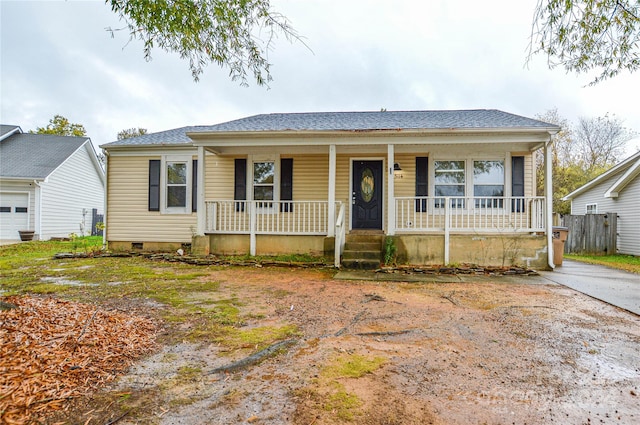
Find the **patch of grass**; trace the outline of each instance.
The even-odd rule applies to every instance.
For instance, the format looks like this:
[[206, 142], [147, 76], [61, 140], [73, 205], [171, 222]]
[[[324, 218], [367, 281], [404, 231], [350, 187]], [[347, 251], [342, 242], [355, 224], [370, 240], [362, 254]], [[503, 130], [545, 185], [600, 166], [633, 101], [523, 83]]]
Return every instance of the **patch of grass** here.
[[178, 368], [177, 373], [177, 379], [182, 382], [187, 381], [192, 381], [196, 379], [202, 375], [202, 370], [200, 367], [196, 366], [185, 365]]
[[322, 375], [327, 378], [358, 378], [379, 369], [382, 365], [386, 363], [387, 359], [383, 357], [377, 357], [369, 358], [361, 355], [353, 354], [351, 355], [344, 355], [336, 358], [332, 364], [328, 366], [322, 371]]
[[363, 404], [356, 394], [348, 393], [341, 385], [337, 391], [330, 394], [327, 397], [323, 407], [325, 411], [328, 411], [333, 413], [339, 418], [346, 421], [353, 421], [359, 414], [359, 407]]
[[240, 349], [244, 348], [255, 349], [263, 349], [270, 345], [275, 341], [285, 340], [299, 334], [298, 328], [294, 325], [286, 325], [278, 327], [270, 326], [261, 327], [257, 327], [249, 329], [228, 329], [226, 334], [217, 339], [217, 341], [223, 343], [225, 347], [233, 349]]
[[299, 401], [296, 413], [297, 418], [305, 423], [316, 418], [321, 411], [331, 412], [339, 422], [347, 422], [356, 421], [364, 414], [361, 409], [363, 403], [357, 394], [348, 392], [341, 380], [360, 378], [378, 369], [388, 361], [383, 357], [373, 357], [356, 354], [344, 354], [334, 358], [330, 363], [321, 370], [317, 378], [311, 380], [310, 385], [296, 390], [293, 394]]
[[568, 254], [564, 254], [565, 258], [566, 258], [591, 264], [603, 265], [622, 270], [634, 273], [640, 274], [640, 257], [629, 255], [620, 255], [622, 254], [603, 256]]

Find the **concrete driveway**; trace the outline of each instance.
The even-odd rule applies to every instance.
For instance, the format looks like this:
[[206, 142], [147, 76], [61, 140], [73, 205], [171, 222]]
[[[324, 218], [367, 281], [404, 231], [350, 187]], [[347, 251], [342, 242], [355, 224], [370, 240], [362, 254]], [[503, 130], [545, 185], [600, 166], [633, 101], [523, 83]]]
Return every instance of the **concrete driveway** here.
[[640, 275], [611, 268], [605, 266], [595, 265], [564, 259], [562, 266], [556, 267], [554, 271], [540, 272], [541, 276], [548, 280], [568, 287], [597, 299], [640, 315]]

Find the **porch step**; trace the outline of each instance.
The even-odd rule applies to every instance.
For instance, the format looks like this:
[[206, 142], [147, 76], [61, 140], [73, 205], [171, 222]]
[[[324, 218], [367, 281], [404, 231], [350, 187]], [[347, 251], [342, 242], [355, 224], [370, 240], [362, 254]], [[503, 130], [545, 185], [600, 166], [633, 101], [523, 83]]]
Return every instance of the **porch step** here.
[[353, 269], [377, 269], [380, 265], [382, 257], [382, 247], [384, 239], [384, 235], [380, 234], [371, 234], [354, 233], [346, 235], [345, 244], [342, 260], [343, 267]]
[[374, 270], [380, 268], [380, 260], [342, 260], [342, 266], [347, 269], [370, 270]]
[[351, 249], [347, 250], [345, 246], [345, 250], [343, 253], [343, 260], [357, 260], [361, 259], [365, 260], [375, 260], [379, 262], [381, 258], [381, 250], [370, 250], [372, 249], [364, 250]]

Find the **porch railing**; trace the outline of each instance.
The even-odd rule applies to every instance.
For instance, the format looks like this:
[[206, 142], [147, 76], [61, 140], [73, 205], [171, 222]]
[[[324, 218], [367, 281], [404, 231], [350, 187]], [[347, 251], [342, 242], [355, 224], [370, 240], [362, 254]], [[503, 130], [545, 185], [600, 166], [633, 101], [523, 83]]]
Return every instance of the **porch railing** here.
[[328, 233], [328, 201], [246, 201], [224, 200], [205, 201], [206, 209], [206, 224], [205, 232], [210, 233], [247, 234], [325, 235]]
[[395, 231], [400, 232], [458, 231], [463, 232], [539, 232], [545, 230], [545, 202], [543, 197], [399, 197], [395, 199], [396, 216]]

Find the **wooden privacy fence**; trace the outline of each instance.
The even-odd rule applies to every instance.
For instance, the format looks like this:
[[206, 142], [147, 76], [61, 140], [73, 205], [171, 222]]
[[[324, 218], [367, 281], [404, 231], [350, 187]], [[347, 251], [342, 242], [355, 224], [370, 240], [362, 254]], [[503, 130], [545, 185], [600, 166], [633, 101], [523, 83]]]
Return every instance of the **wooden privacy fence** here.
[[564, 253], [612, 255], [617, 253], [617, 213], [607, 213], [605, 214], [567, 215], [562, 216], [562, 226], [568, 227], [568, 236], [564, 248]]

